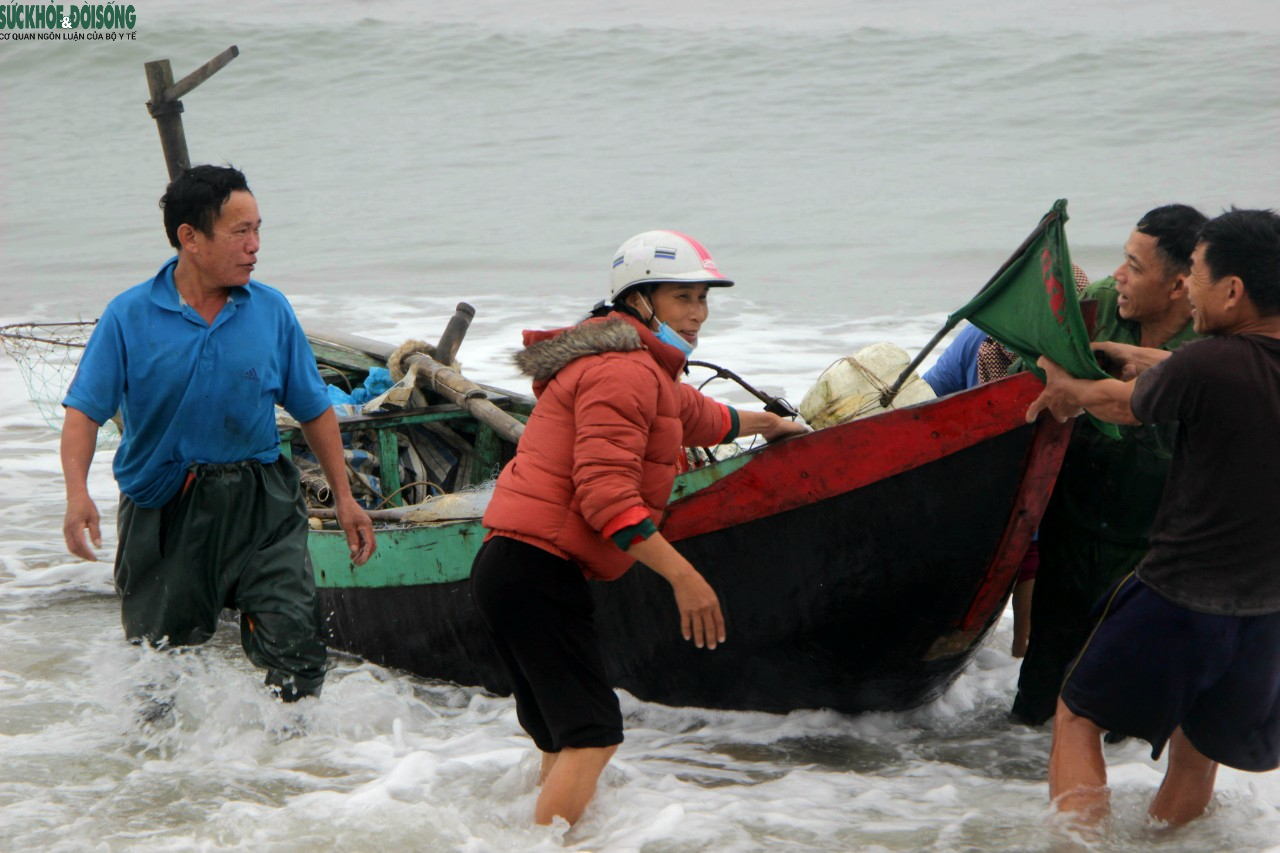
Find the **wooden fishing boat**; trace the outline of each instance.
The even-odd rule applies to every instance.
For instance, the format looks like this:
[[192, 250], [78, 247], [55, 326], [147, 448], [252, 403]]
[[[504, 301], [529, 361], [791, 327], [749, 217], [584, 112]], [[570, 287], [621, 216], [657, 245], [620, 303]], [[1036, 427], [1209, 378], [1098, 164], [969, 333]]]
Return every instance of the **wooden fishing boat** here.
[[[1023, 416], [1042, 385], [1025, 373], [920, 405], [888, 412], [742, 453], [678, 475], [662, 531], [716, 588], [727, 620], [728, 642], [711, 652], [681, 640], [671, 588], [655, 573], [638, 566], [616, 582], [593, 583], [606, 666], [613, 683], [642, 699], [672, 705], [779, 712], [815, 707], [851, 712], [906, 709], [936, 698], [957, 677], [1003, 609], [1018, 566], [1052, 489], [1070, 429], [1045, 418], [1029, 426]], [[441, 384], [421, 383], [428, 405], [341, 420], [344, 432], [370, 434], [386, 460], [404, 454], [404, 430], [431, 424], [448, 427], [471, 444], [472, 456], [449, 494], [377, 511], [379, 549], [363, 568], [350, 565], [343, 533], [331, 524], [311, 532], [310, 549], [330, 645], [381, 664], [425, 676], [507, 693], [504, 675], [469, 599], [469, 565], [486, 534], [480, 522], [486, 494], [465, 489], [489, 479], [514, 451], [514, 440], [475, 417], [455, 391], [451, 403], [437, 397]], [[331, 335], [311, 337], [323, 370], [352, 380], [385, 358], [391, 348], [365, 339]], [[478, 385], [469, 398], [523, 420], [534, 402], [522, 395]], [[382, 486], [393, 494], [406, 476], [390, 465]], [[298, 439], [286, 430], [286, 446]]]
[[[593, 584], [605, 661], [612, 683], [642, 699], [666, 704], [778, 712], [817, 707], [849, 712], [904, 709], [935, 699], [958, 676], [1000, 614], [1057, 475], [1071, 429], [1046, 418], [1028, 426], [1023, 415], [1042, 387], [1034, 375], [1021, 374], [930, 402], [858, 420], [716, 461], [677, 476], [662, 531], [717, 590], [727, 622], [728, 642], [711, 652], [681, 640], [673, 595], [658, 574], [637, 567], [615, 582]], [[316, 502], [308, 545], [331, 646], [422, 676], [506, 692], [505, 678], [470, 601], [468, 571], [483, 540], [484, 485], [510, 458], [535, 401], [524, 395], [472, 383], [448, 366], [473, 313], [463, 304], [433, 352], [402, 359], [415, 372], [414, 391], [396, 410], [340, 416], [357, 486], [380, 504], [370, 513], [380, 527], [378, 552], [362, 568], [351, 565], [344, 535], [324, 505], [327, 485], [306, 467], [306, 446], [297, 425], [281, 429], [282, 449], [300, 463], [304, 488]], [[151, 102], [171, 179], [189, 164], [178, 100], [238, 55], [234, 46], [175, 83], [167, 59], [146, 63]], [[393, 355], [393, 347], [347, 334], [309, 334], [321, 374], [334, 386], [351, 391]], [[953, 317], [889, 391], [889, 397], [955, 321]], [[1054, 293], [1047, 249], [1038, 262]], [[1014, 255], [1021, 258], [1037, 232]]]

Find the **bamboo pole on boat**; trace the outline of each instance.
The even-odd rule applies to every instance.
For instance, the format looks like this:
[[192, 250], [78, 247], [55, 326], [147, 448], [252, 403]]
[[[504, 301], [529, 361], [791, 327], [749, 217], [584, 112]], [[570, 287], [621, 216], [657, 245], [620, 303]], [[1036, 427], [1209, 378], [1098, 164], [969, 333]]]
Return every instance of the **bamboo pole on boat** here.
[[238, 56], [238, 47], [233, 45], [175, 83], [169, 59], [164, 59], [143, 63], [151, 98], [146, 105], [149, 113], [156, 121], [170, 181], [175, 179], [191, 165], [181, 117], [184, 108], [180, 99]]
[[417, 369], [417, 383], [420, 390], [435, 392], [461, 407], [500, 436], [514, 443], [518, 442], [525, 425], [490, 401], [487, 392], [456, 370], [423, 353], [414, 353], [404, 359], [405, 368], [413, 367]]
[[467, 302], [460, 302], [440, 338], [432, 356], [417, 352], [404, 359], [405, 368], [417, 366], [417, 384], [422, 391], [433, 390], [465, 409], [475, 418], [488, 426], [498, 435], [514, 443], [518, 442], [525, 425], [490, 402], [486, 391], [452, 366], [458, 349], [475, 315], [475, 309]]
[[435, 358], [443, 364], [452, 364], [455, 360], [458, 349], [475, 315], [475, 308], [466, 302], [460, 302], [456, 307], [455, 312], [438, 341], [435, 350]]
[[[403, 363], [406, 370], [416, 363], [418, 387], [425, 391], [434, 391], [465, 410], [478, 420], [489, 426], [500, 436], [512, 442], [517, 442], [524, 429], [524, 424], [488, 400], [489, 391], [486, 387], [473, 382], [456, 370], [423, 353], [414, 353], [404, 358]], [[346, 333], [309, 329], [307, 335], [384, 361], [391, 355], [395, 348], [385, 343]]]

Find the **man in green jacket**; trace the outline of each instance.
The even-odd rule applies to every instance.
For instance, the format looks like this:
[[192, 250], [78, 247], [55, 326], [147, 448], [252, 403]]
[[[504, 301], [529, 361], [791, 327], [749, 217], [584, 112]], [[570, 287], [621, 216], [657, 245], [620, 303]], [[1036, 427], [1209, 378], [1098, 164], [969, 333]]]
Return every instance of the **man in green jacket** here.
[[[1132, 571], [1148, 549], [1148, 537], [1168, 471], [1173, 434], [1170, 426], [1120, 426], [1120, 441], [1103, 436], [1086, 418], [1078, 421], [1039, 531], [1040, 561], [1032, 606], [1029, 648], [1022, 664], [1012, 718], [1036, 726], [1053, 717], [1063, 676], [1089, 635], [1093, 605], [1112, 584]], [[1112, 276], [1090, 285], [1081, 298], [1098, 300], [1094, 339], [1172, 351], [1199, 336], [1193, 331], [1187, 289], [1191, 258], [1205, 216], [1187, 205], [1175, 204], [1152, 209], [1137, 223], [1124, 247], [1124, 260]]]

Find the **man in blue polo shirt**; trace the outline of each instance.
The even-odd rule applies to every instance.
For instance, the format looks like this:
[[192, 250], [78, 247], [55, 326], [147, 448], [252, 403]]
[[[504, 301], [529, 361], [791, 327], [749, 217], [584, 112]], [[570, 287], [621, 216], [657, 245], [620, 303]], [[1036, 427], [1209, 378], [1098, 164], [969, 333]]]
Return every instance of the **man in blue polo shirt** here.
[[242, 643], [248, 659], [267, 670], [266, 682], [285, 702], [320, 693], [327, 654], [320, 633], [314, 580], [306, 549], [307, 520], [296, 468], [280, 453], [274, 408], [279, 403], [297, 420], [332, 489], [353, 562], [363, 565], [376, 547], [370, 519], [351, 497], [337, 421], [304, 334], [284, 296], [251, 278], [259, 248], [260, 212], [243, 174], [230, 167], [197, 166], [174, 179], [161, 199], [167, 236], [178, 253], [151, 278], [110, 301], [86, 349], [67, 396], [61, 455], [68, 496], [63, 532], [71, 554], [95, 560], [84, 533], [100, 548], [99, 514], [86, 486], [99, 426], [119, 410], [124, 432], [112, 466], [121, 491], [115, 576], [126, 637], [160, 646], [200, 645], [214, 634], [222, 607], [240, 610]]

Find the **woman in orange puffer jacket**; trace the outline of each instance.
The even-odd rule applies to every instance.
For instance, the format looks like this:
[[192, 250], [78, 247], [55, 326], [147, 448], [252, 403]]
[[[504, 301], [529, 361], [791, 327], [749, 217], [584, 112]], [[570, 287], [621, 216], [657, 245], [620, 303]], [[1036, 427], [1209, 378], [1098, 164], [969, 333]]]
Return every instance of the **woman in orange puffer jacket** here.
[[807, 431], [807, 427], [764, 412], [739, 412], [714, 401], [679, 380], [706, 316], [709, 288], [730, 285], [700, 242], [673, 231], [650, 231], [627, 240], [616, 253], [611, 276], [612, 311], [565, 330], [525, 333], [526, 348], [515, 359], [533, 380], [538, 401], [512, 461], [502, 470], [483, 522], [491, 531], [472, 568], [472, 595], [513, 684], [519, 720], [542, 753], [541, 786], [534, 820], [547, 825], [557, 816], [575, 824], [593, 795], [601, 772], [623, 739], [619, 703], [605, 676], [587, 579], [614, 580], [638, 561], [662, 575], [673, 587], [684, 638], [710, 650], [725, 639], [724, 621], [715, 592], [691, 564], [657, 532], [684, 446], [712, 446], [755, 433], [771, 440]]

